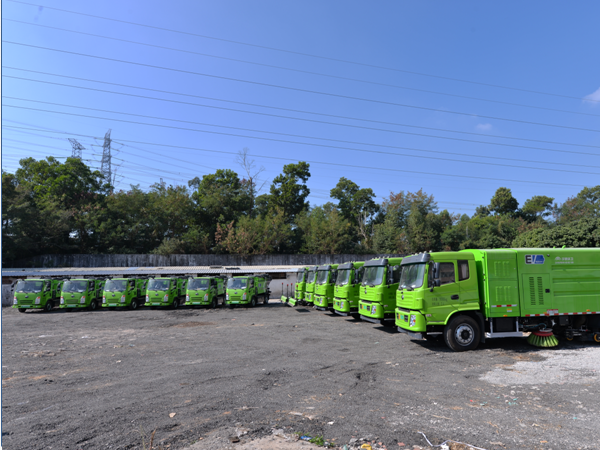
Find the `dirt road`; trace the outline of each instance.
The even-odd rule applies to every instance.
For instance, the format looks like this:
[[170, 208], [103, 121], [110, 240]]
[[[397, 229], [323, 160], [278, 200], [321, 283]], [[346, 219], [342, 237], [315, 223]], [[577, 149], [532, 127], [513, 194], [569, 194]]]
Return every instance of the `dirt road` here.
[[[170, 449], [199, 448], [251, 448], [257, 438], [274, 439], [273, 431], [291, 436], [295, 432], [353, 448], [364, 439], [377, 443], [373, 448], [429, 448], [423, 434], [435, 445], [449, 439], [488, 449], [598, 449], [600, 440], [599, 398], [600, 346], [570, 342], [554, 350], [535, 349], [522, 340], [496, 340], [473, 352], [452, 353], [442, 344], [415, 342], [391, 329], [304, 308], [288, 308], [276, 302], [252, 309], [99, 311], [91, 312], [19, 312], [5, 307], [2, 311], [2, 445], [4, 449], [139, 449], [155, 429], [155, 445]], [[239, 442], [228, 440], [235, 435]]]

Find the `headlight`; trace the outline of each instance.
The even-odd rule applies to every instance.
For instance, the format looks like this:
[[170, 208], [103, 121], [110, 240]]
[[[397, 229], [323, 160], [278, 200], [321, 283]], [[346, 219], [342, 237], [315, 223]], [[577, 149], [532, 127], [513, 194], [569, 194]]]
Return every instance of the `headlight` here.
[[149, 301], [149, 295], [146, 295], [146, 301]]
[[64, 304], [64, 297], [61, 296], [60, 300], [60, 304]]
[[14, 305], [17, 305], [18, 303], [18, 301], [16, 297], [14, 297], [13, 302]]
[[164, 302], [168, 302], [168, 295], [165, 295], [163, 300]]
[[208, 301], [208, 297], [209, 299], [207, 292], [204, 297], [204, 301]]
[[121, 299], [121, 303], [125, 303], [126, 299], [126, 296], [124, 295], [122, 295]]
[[190, 296], [188, 295], [190, 294], [186, 295], [186, 302], [189, 302], [190, 300]]
[[229, 295], [227, 292], [226, 297], [227, 302], [229, 299]]
[[103, 296], [102, 301], [103, 304], [107, 303], [106, 302], [106, 298], [107, 297]]
[[246, 300], [247, 297], [245, 292], [242, 297], [242, 300]]
[[85, 302], [86, 297], [84, 296], [82, 296], [80, 300], [80, 303], [82, 304], [86, 303]]
[[411, 327], [415, 326], [416, 322], [416, 317], [415, 315], [411, 315], [410, 318], [409, 326]]
[[35, 300], [35, 304], [38, 305], [39, 305], [41, 301], [41, 297], [37, 297]]

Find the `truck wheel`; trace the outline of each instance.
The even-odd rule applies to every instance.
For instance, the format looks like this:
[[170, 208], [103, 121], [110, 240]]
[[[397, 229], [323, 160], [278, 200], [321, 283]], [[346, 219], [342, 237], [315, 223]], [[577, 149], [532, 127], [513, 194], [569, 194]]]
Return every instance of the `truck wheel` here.
[[215, 309], [216, 308], [218, 304], [218, 300], [216, 296], [214, 297], [213, 298], [213, 299], [211, 303], [211, 309]]
[[173, 301], [172, 306], [173, 309], [177, 309], [179, 305], [178, 306], [179, 301], [176, 297]]
[[130, 306], [131, 310], [136, 310], [138, 307], [138, 301], [136, 299], [132, 299]]
[[263, 302], [265, 305], [268, 304], [269, 298], [267, 294], [265, 293], [264, 297], [263, 298]]
[[250, 304], [250, 307], [255, 307], [256, 305], [256, 297], [252, 297]]
[[45, 306], [44, 307], [44, 311], [46, 312], [50, 312], [53, 308], [53, 302], [49, 300], [50, 301], [47, 301]]
[[479, 344], [481, 332], [477, 321], [468, 316], [460, 315], [451, 319], [444, 331], [444, 339], [447, 346], [454, 351], [463, 351], [475, 349]]
[[92, 311], [96, 310], [97, 306], [96, 302], [93, 299], [90, 303], [89, 307], [88, 307], [90, 311]]

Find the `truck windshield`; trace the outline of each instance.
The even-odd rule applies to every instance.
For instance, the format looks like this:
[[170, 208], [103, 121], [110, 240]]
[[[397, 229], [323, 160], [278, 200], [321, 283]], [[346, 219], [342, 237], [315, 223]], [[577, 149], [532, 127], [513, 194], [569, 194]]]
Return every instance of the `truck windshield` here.
[[383, 280], [385, 266], [371, 266], [365, 268], [362, 284], [364, 286], [369, 286], [374, 287], [374, 286], [382, 284]]
[[317, 284], [319, 284], [321, 285], [326, 283], [328, 279], [329, 270], [319, 270], [317, 273]]
[[15, 289], [16, 292], [31, 293], [38, 293], [42, 291], [43, 281], [19, 281], [16, 286]]
[[245, 278], [229, 278], [227, 284], [227, 288], [230, 289], [245, 289], [247, 285], [247, 279]]
[[209, 280], [205, 279], [193, 279], [188, 282], [188, 289], [191, 290], [207, 290], [209, 287]]
[[297, 273], [297, 283], [300, 283], [304, 281], [304, 277], [305, 271], [302, 271]]
[[65, 292], [85, 292], [85, 291], [87, 287], [87, 281], [68, 281], [64, 283], [62, 291]]
[[149, 281], [147, 289], [150, 291], [165, 291], [169, 289], [170, 284], [170, 280], [164, 279], [153, 279]]
[[106, 284], [104, 290], [104, 291], [109, 292], [120, 292], [125, 290], [127, 285], [127, 281], [125, 280], [109, 280]]
[[314, 282], [315, 280], [315, 276], [316, 272], [314, 271], [309, 271], [307, 275], [307, 284], [310, 284]]
[[425, 264], [411, 264], [402, 266], [402, 270], [399, 285], [399, 290], [402, 289], [413, 290], [413, 289], [422, 287], [424, 278], [425, 268]]
[[344, 285], [348, 284], [350, 276], [351, 270], [353, 269], [346, 269], [342, 270], [338, 270], [338, 275], [336, 283], [336, 285]]

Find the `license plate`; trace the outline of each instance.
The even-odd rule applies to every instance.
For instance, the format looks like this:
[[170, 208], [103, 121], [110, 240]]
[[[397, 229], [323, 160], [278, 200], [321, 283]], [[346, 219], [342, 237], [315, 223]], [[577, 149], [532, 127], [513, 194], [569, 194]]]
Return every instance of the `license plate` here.
[[375, 314], [376, 310], [376, 305], [372, 305], [371, 310], [371, 314]]
[[77, 307], [77, 305], [67, 305], [67, 307]]
[[118, 305], [114, 304], [110, 304], [107, 306], [111, 307], [115, 307]]
[[202, 303], [198, 302], [194, 302], [191, 304], [195, 305], [199, 305]]
[[233, 301], [229, 303], [236, 304], [240, 302], [237, 301]]

